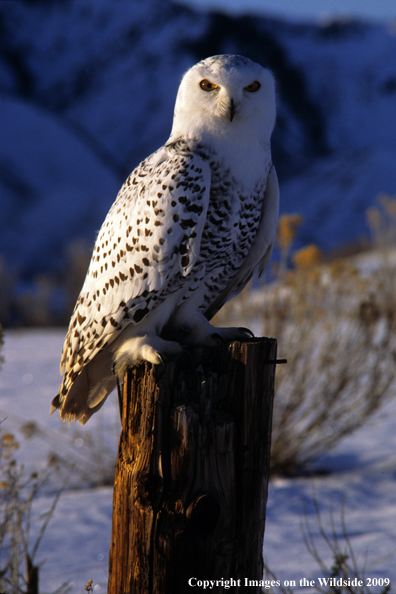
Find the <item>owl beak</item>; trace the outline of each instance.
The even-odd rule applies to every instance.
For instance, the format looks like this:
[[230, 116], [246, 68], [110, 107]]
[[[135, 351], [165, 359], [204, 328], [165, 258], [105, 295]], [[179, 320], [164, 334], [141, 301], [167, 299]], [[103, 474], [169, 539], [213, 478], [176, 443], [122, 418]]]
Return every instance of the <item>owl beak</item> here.
[[229, 115], [231, 123], [233, 121], [236, 110], [236, 105], [233, 99], [231, 97], [229, 107]]

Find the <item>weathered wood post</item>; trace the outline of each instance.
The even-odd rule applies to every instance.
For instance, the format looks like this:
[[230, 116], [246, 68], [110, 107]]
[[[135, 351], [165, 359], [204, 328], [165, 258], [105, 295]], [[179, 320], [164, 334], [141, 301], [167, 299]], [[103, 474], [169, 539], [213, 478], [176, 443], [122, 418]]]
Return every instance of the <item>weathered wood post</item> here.
[[[236, 342], [215, 349], [199, 348], [187, 352], [178, 360], [159, 366], [144, 363], [128, 372], [123, 387], [122, 433], [120, 438], [114, 491], [112, 537], [109, 561], [108, 594], [182, 594], [201, 590], [199, 580], [218, 580], [210, 592], [225, 592], [224, 581], [233, 579], [233, 592], [244, 592], [247, 580], [263, 580], [263, 562], [262, 555], [267, 496], [276, 351], [276, 339], [253, 339], [244, 343]], [[249, 593], [261, 592], [260, 588], [249, 585]]]

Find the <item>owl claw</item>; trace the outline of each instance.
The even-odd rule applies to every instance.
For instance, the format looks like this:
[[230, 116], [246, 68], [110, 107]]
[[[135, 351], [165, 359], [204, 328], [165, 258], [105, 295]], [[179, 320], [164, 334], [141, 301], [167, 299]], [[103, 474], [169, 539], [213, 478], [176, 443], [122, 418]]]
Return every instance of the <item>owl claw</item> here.
[[254, 334], [250, 329], [243, 327], [239, 327], [238, 329], [239, 331], [247, 334], [251, 337], [254, 338]]
[[226, 344], [226, 342], [221, 335], [217, 333], [213, 333], [211, 336], [212, 340], [219, 345], [222, 346]]

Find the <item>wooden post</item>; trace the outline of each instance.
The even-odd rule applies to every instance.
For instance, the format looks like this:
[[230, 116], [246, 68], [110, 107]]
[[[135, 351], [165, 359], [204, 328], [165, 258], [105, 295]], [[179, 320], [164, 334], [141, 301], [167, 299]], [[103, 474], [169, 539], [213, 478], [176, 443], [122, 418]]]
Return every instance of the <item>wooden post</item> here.
[[114, 490], [112, 537], [109, 560], [109, 594], [181, 594], [201, 591], [199, 580], [218, 580], [211, 592], [225, 592], [225, 580], [232, 580], [233, 592], [245, 592], [246, 580], [257, 580], [257, 588], [251, 582], [248, 592], [260, 593], [259, 581], [263, 579], [263, 560], [262, 556], [267, 496], [276, 351], [276, 341], [272, 339], [253, 339], [244, 343], [235, 342], [215, 349], [199, 348], [187, 352], [178, 360], [159, 366], [143, 363], [126, 374], [123, 387], [122, 433], [120, 438]]

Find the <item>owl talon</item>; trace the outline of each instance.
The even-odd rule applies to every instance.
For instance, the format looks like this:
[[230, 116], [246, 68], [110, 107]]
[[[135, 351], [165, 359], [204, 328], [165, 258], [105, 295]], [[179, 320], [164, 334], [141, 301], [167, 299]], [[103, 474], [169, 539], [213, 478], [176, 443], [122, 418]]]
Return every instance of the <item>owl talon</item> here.
[[211, 336], [212, 340], [218, 344], [220, 346], [222, 346], [226, 344], [226, 342], [221, 335], [217, 333], [213, 333]]
[[239, 331], [249, 335], [252, 338], [254, 338], [254, 334], [250, 329], [243, 327], [239, 327], [238, 329]]

